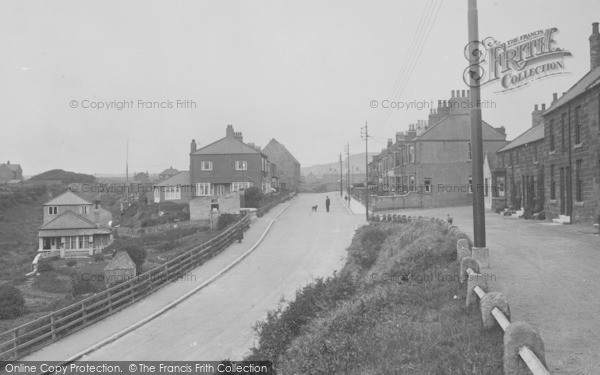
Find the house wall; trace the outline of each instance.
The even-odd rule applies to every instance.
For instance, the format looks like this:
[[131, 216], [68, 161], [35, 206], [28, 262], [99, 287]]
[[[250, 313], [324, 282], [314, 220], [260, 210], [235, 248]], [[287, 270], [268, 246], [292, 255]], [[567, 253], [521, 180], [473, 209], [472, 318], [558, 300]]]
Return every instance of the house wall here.
[[300, 169], [300, 164], [296, 162], [280, 144], [275, 142], [270, 144], [262, 151], [269, 157], [269, 161], [273, 163], [277, 166], [277, 170], [279, 177], [279, 181], [280, 187], [282, 183], [286, 184], [287, 190], [291, 190], [295, 191], [299, 187], [301, 174]]
[[[544, 139], [498, 153], [499, 162], [506, 171], [506, 195], [507, 205], [517, 208], [524, 208], [529, 206], [537, 212], [542, 210], [545, 196], [544, 162], [546, 158], [546, 152]], [[512, 164], [510, 164], [511, 156], [512, 154]], [[535, 157], [537, 152], [537, 162]]]
[[15, 173], [7, 166], [4, 164], [0, 164], [0, 183], [4, 183], [15, 179], [21, 179], [16, 177], [15, 178]]
[[[250, 179], [256, 187], [260, 188], [262, 185], [263, 177], [269, 177], [267, 172], [262, 172], [262, 155], [258, 153], [256, 154], [216, 154], [212, 155], [194, 154], [190, 154], [190, 183], [193, 187], [202, 178], [215, 179], [228, 181], [228, 183], [246, 181]], [[235, 162], [241, 160], [247, 160], [247, 170], [243, 171], [239, 171], [235, 169]], [[201, 161], [213, 161], [213, 171], [201, 171]]]
[[[548, 151], [547, 159], [544, 172], [546, 201], [544, 206], [549, 218], [554, 218], [562, 213], [567, 214], [568, 205], [572, 205], [571, 221], [593, 223], [600, 213], [600, 89], [597, 87], [577, 97], [548, 114], [544, 114], [545, 134], [545, 147]], [[569, 167], [569, 124], [570, 122], [571, 152], [571, 182], [571, 197], [561, 194], [560, 169]], [[576, 198], [576, 163], [578, 159], [582, 160], [583, 194], [583, 200], [578, 202]], [[581, 124], [581, 143], [576, 145], [575, 140], [574, 111], [577, 106], [581, 106], [580, 120]], [[551, 181], [552, 177], [550, 171], [552, 165], [554, 165], [554, 181], [556, 185], [556, 199], [550, 199]], [[566, 116], [565, 129], [566, 137], [564, 149], [561, 143], [561, 117], [564, 113]], [[550, 141], [549, 136], [550, 126], [554, 126], [555, 147], [554, 152], [550, 151]], [[562, 200], [567, 210], [561, 211]], [[568, 180], [565, 176], [565, 192], [567, 189]]]
[[211, 214], [213, 202], [218, 202], [219, 208], [218, 213], [239, 214], [240, 212], [240, 196], [238, 192], [234, 192], [229, 194], [218, 196], [198, 197], [191, 199], [189, 203], [190, 209], [190, 220], [207, 220], [211, 219]]
[[[54, 219], [63, 213], [67, 211], [71, 211], [76, 213], [81, 216], [93, 222], [94, 222], [94, 207], [93, 203], [88, 205], [62, 205], [56, 206], [48, 205], [44, 205], [43, 219], [43, 223], [45, 224], [50, 221]], [[57, 207], [57, 215], [50, 215], [49, 212], [48, 207]], [[82, 206], [87, 206], [88, 211], [88, 215], [81, 214], [80, 210]]]

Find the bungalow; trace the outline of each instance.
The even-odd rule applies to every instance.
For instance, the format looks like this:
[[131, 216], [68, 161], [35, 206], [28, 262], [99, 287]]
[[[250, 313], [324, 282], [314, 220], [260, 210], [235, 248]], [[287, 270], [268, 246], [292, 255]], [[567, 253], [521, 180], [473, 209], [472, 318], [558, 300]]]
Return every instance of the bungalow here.
[[112, 233], [110, 229], [112, 217], [109, 211], [102, 208], [97, 204], [92, 203], [71, 192], [67, 191], [45, 203], [43, 207], [43, 225], [38, 229], [39, 247], [38, 252], [44, 257], [59, 255], [62, 258], [90, 256], [100, 251], [112, 242]]

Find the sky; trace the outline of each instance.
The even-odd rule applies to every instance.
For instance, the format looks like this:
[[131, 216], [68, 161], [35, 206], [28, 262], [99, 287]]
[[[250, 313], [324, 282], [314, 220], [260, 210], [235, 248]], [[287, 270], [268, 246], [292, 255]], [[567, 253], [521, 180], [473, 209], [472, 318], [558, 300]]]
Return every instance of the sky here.
[[[20, 163], [26, 176], [57, 168], [90, 174], [124, 174], [129, 139], [129, 173], [144, 171], [157, 173], [169, 167], [188, 170], [190, 141], [194, 138], [200, 147], [223, 137], [228, 123], [243, 134], [244, 140], [264, 147], [272, 137], [284, 144], [305, 166], [335, 162], [348, 142], [351, 153], [365, 152], [360, 129], [367, 121], [372, 132], [368, 151], [379, 151], [396, 132], [407, 130], [409, 124], [428, 117], [429, 109], [392, 109], [372, 108], [371, 102], [430, 102], [449, 98], [452, 90], [467, 89], [462, 77], [468, 64], [463, 52], [467, 41], [467, 0], [363, 1], [212, 0], [194, 1], [39, 1], [5, 0], [0, 3], [0, 46], [3, 52], [0, 61], [0, 162]], [[510, 140], [529, 128], [534, 104], [550, 103], [553, 92], [563, 93], [589, 70], [589, 40], [593, 22], [600, 21], [600, 2], [596, 0], [479, 1], [479, 36], [505, 41], [540, 29], [557, 27], [556, 45], [573, 53], [565, 62], [567, 74], [536, 81], [526, 87], [502, 93], [498, 84], [483, 87], [482, 99], [494, 102], [483, 111], [483, 119], [494, 126], [505, 126]]]

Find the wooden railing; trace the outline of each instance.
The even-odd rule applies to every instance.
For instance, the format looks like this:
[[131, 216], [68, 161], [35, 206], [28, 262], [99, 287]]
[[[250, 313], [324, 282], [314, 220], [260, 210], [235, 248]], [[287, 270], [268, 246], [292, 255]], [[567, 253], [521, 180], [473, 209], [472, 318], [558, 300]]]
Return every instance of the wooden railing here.
[[212, 239], [132, 279], [107, 289], [61, 309], [0, 334], [0, 361], [16, 360], [43, 347], [121, 310], [138, 300], [150, 294], [177, 277], [181, 277], [187, 272], [200, 265], [227, 247], [238, 238], [238, 231], [240, 227], [244, 230], [250, 226], [250, 216], [243, 216], [240, 220]]

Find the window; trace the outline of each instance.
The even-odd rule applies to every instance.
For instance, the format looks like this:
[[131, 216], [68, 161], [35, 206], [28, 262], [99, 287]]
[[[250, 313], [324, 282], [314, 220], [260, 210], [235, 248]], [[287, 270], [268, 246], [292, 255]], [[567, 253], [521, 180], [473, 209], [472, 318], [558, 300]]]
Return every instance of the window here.
[[562, 151], [566, 151], [566, 139], [565, 135], [566, 129], [566, 114], [563, 113], [561, 116], [561, 149]]
[[212, 195], [211, 192], [211, 184], [209, 183], [197, 183], [196, 186], [196, 195], [199, 196], [208, 196]]
[[[409, 176], [409, 191], [415, 191], [415, 177], [416, 176], [413, 175]], [[410, 146], [413, 147], [415, 146]]]
[[235, 170], [247, 170], [247, 165], [246, 161], [237, 161], [236, 159], [235, 164]]
[[226, 191], [225, 186], [226, 185], [220, 184], [216, 185], [215, 186], [215, 195], [224, 195]]
[[488, 196], [488, 190], [489, 182], [488, 178], [485, 178], [484, 183], [484, 196]]
[[556, 198], [556, 193], [555, 174], [555, 167], [553, 163], [551, 166], [550, 164], [550, 198], [551, 200], [555, 200]]
[[177, 200], [181, 199], [181, 188], [178, 184], [177, 186], [170, 186], [165, 188], [165, 200]]
[[538, 161], [538, 147], [539, 146], [535, 145], [533, 147], [533, 159], [536, 164]]
[[574, 128], [575, 144], [577, 144], [581, 143], [581, 121], [580, 123], [581, 117], [580, 119], [581, 106], [577, 106], [575, 109], [574, 116]]
[[411, 163], [415, 161], [415, 147], [414, 145], [410, 145], [409, 148], [409, 163]]
[[80, 206], [80, 213], [86, 215], [84, 214], [88, 214], [88, 208], [90, 207], [83, 205], [85, 206]]
[[471, 161], [472, 159], [472, 149], [471, 142], [469, 142], [468, 145], [468, 160]]
[[519, 163], [519, 151], [517, 150], [515, 150], [515, 165], [517, 165], [518, 167]]
[[211, 161], [202, 161], [201, 164], [201, 170], [204, 171], [212, 171], [213, 169], [213, 162]]
[[550, 152], [555, 151], [554, 129], [554, 122], [553, 118], [550, 122], [548, 129], [549, 147]]
[[51, 215], [57, 215], [57, 206], [52, 206], [48, 207], [48, 214]]
[[583, 200], [583, 182], [582, 171], [583, 173], [582, 166], [582, 160], [580, 160], [582, 159], [576, 160], [576, 201], [578, 202], [582, 202]]
[[498, 176], [496, 179], [497, 196], [500, 197], [504, 197], [505, 195], [505, 177], [503, 176]]
[[430, 193], [432, 192], [431, 183], [431, 178], [424, 178], [424, 192], [426, 193]]
[[254, 184], [251, 182], [233, 182], [231, 186], [231, 191], [237, 191], [251, 187]]
[[84, 247], [84, 236], [79, 236], [78, 239], [78, 248], [83, 249]]
[[469, 176], [469, 193], [473, 193], [472, 178], [473, 177]]
[[394, 153], [395, 165], [397, 167], [399, 167], [401, 165], [400, 162], [400, 157], [399, 153], [395, 152], [397, 153]]

